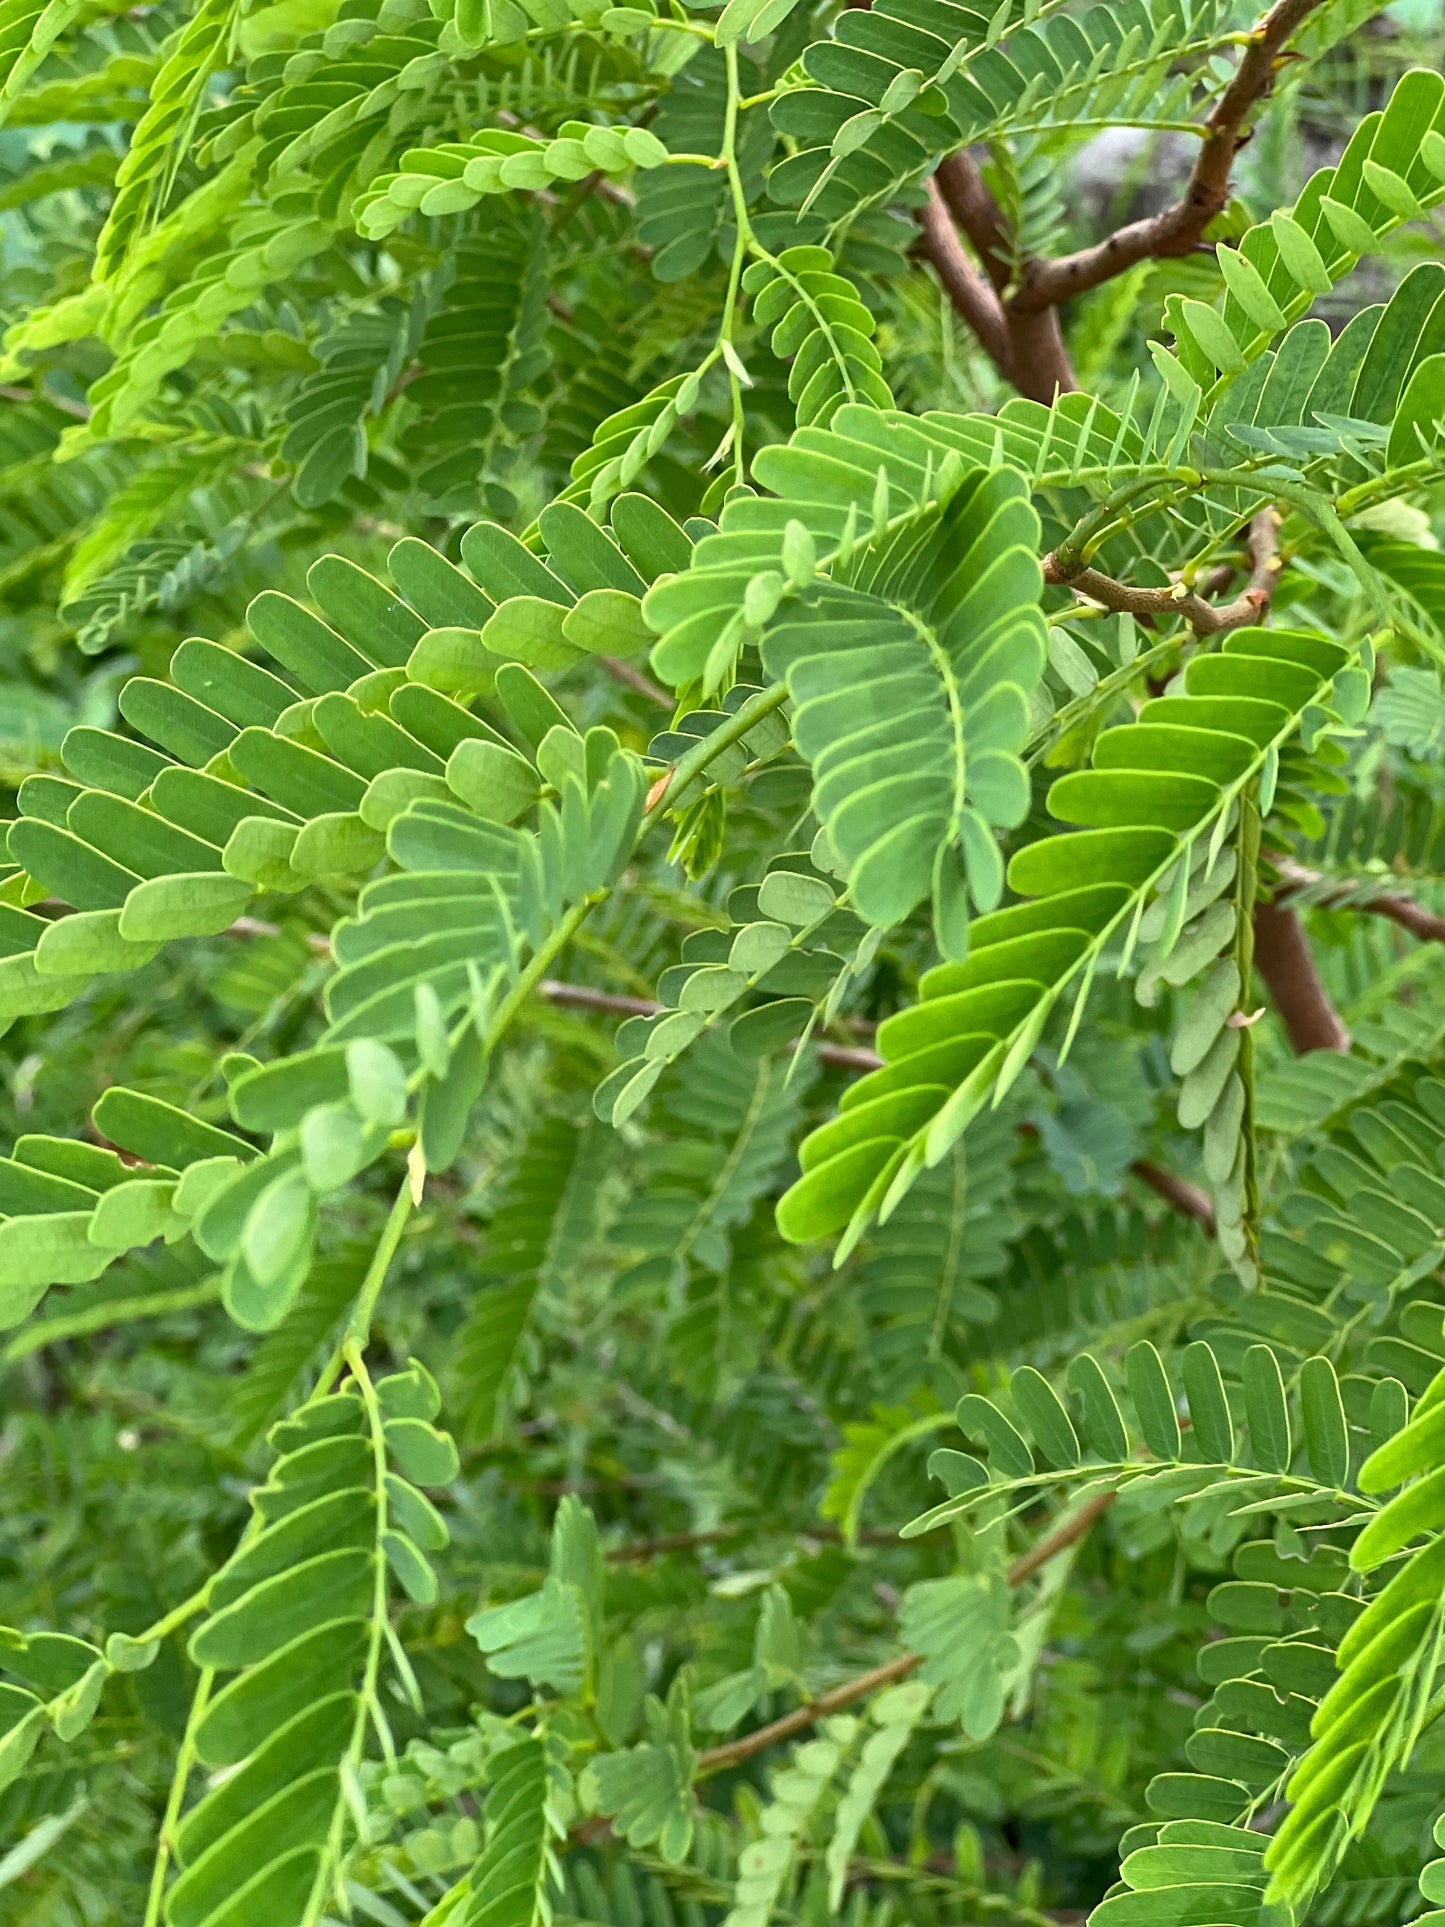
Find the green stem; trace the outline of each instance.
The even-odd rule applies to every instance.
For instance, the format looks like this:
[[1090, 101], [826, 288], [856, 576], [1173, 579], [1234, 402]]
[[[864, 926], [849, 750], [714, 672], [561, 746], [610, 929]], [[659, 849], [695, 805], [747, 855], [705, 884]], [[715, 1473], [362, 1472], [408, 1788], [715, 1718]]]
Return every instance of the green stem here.
[[[1243, 1012], [1250, 1001], [1254, 954], [1253, 915], [1257, 895], [1258, 863], [1262, 827], [1258, 805], [1259, 789], [1255, 785], [1241, 797], [1237, 857], [1236, 896], [1236, 946], [1240, 1007]], [[1260, 1277], [1258, 1166], [1255, 1115], [1254, 1030], [1248, 1022], [1242, 1028], [1237, 1069], [1245, 1094], [1240, 1129], [1244, 1148], [1242, 1227], [1246, 1243], [1245, 1262], [1252, 1287]]]
[[342, 1350], [351, 1343], [364, 1344], [369, 1336], [372, 1315], [392, 1259], [399, 1245], [415, 1203], [409, 1174], [401, 1184], [349, 1319]]
[[323, 1369], [311, 1394], [313, 1400], [325, 1396], [336, 1381], [345, 1362], [346, 1347], [354, 1341], [364, 1344], [369, 1336], [371, 1319], [388, 1270], [415, 1205], [410, 1170], [403, 1178], [351, 1312], [343, 1338]]
[[[753, 238], [736, 154], [736, 138], [740, 101], [738, 61], [736, 42], [730, 42], [725, 49], [725, 57], [728, 91], [722, 144], [719, 159], [725, 164], [740, 242], [744, 246]], [[739, 256], [735, 254], [734, 274], [730, 289], [735, 288]], [[725, 326], [729, 325], [731, 316], [731, 301], [725, 314]]]
[[[374, 1555], [374, 1589], [365, 1669], [347, 1749], [341, 1765], [342, 1786], [335, 1806], [322, 1860], [317, 1870], [300, 1927], [315, 1927], [342, 1856], [348, 1811], [347, 1786], [355, 1784], [365, 1750], [367, 1726], [376, 1696], [388, 1611], [387, 1568], [383, 1540], [388, 1527], [384, 1417], [363, 1357], [365, 1331], [358, 1337], [350, 1331], [342, 1346], [343, 1359], [361, 1395], [370, 1428], [376, 1495], [376, 1537]], [[381, 1258], [394, 1223], [396, 1227], [391, 1249], [399, 1239], [406, 1217], [395, 1206], [376, 1256]], [[386, 1265], [373, 1261], [378, 1290]], [[409, 1199], [409, 1184], [403, 1191]]]
[[485, 1046], [489, 1053], [505, 1032], [532, 991], [547, 973], [556, 956], [565, 949], [594, 907], [606, 898], [607, 891], [599, 890], [590, 894], [566, 913], [543, 945], [539, 948], [498, 1007], [487, 1027]]
[[[720, 158], [725, 164], [737, 227], [719, 341], [731, 348], [736, 320], [743, 262], [753, 239], [736, 153], [736, 138], [740, 93], [736, 42], [729, 42], [725, 49], [727, 77], [727, 105]], [[733, 422], [733, 458], [736, 483], [743, 483], [745, 463], [745, 418], [741, 382], [731, 357], [727, 355]]]
[[0, 1352], [0, 1363], [11, 1363], [49, 1345], [65, 1339], [102, 1330], [147, 1317], [157, 1317], [215, 1302], [220, 1296], [220, 1280], [218, 1276], [198, 1285], [175, 1290], [128, 1297], [119, 1303], [111, 1300], [71, 1315], [43, 1319], [17, 1333]]
[[760, 720], [780, 707], [787, 700], [788, 692], [785, 682], [778, 682], [748, 699], [729, 720], [691, 750], [674, 765], [651, 800], [643, 818], [645, 826], [672, 796], [680, 795], [688, 783], [726, 748], [741, 739]]
[[160, 1927], [165, 1886], [176, 1830], [195, 1753], [195, 1733], [207, 1706], [214, 1677], [213, 1669], [204, 1669], [200, 1675], [197, 1689], [192, 1701], [161, 1825], [144, 1918], [143, 1927]]
[[141, 1633], [133, 1636], [137, 1643], [147, 1643], [163, 1639], [204, 1609], [208, 1600], [212, 1582], [209, 1578], [202, 1587]]
[[1123, 487], [1111, 493], [1078, 521], [1065, 539], [1055, 547], [1055, 555], [1060, 573], [1065, 576], [1078, 573], [1089, 564], [1092, 555], [1111, 532], [1111, 524], [1121, 508], [1164, 483], [1186, 480], [1197, 486], [1199, 478], [1195, 471], [1182, 472], [1161, 466], [1150, 469]]

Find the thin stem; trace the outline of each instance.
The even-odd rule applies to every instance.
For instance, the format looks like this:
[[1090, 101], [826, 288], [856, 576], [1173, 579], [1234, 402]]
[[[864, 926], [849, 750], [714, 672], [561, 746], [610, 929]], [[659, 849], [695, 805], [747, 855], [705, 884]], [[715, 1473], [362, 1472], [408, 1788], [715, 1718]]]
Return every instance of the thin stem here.
[[1161, 484], [1178, 483], [1197, 490], [1201, 477], [1196, 470], [1177, 470], [1160, 465], [1147, 468], [1127, 484], [1112, 492], [1078, 521], [1065, 539], [1053, 550], [1053, 561], [1061, 579], [1075, 578], [1088, 566], [1092, 555], [1113, 531], [1113, 520], [1120, 510]]
[[182, 1740], [160, 1829], [145, 1913], [142, 1927], [160, 1927], [166, 1880], [177, 1827], [195, 1754], [195, 1734], [207, 1706], [215, 1675], [213, 1669], [206, 1668], [201, 1672]]
[[[376, 1696], [388, 1611], [387, 1565], [382, 1543], [387, 1529], [386, 1452], [383, 1414], [363, 1356], [364, 1334], [359, 1338], [349, 1333], [342, 1347], [345, 1363], [351, 1373], [365, 1407], [371, 1437], [376, 1496], [376, 1534], [374, 1556], [374, 1589], [365, 1668], [347, 1751], [341, 1764], [341, 1795], [336, 1802], [324, 1852], [299, 1927], [314, 1927], [340, 1860], [348, 1811], [347, 1786], [355, 1784], [365, 1747], [367, 1725]], [[398, 1223], [395, 1237], [399, 1240], [401, 1228]], [[377, 1255], [386, 1244], [385, 1233]]]
[[[886, 1686], [910, 1676], [923, 1662], [923, 1655], [907, 1652], [852, 1679], [814, 1701], [761, 1728], [700, 1755], [694, 1778], [698, 1779], [733, 1766], [772, 1745], [789, 1738], [832, 1713]], [[1081, 1541], [1100, 1517], [1114, 1504], [1114, 1491], [1094, 1493], [1077, 1510], [1039, 1540], [1009, 1568], [1006, 1576], [1009, 1586], [1019, 1586], [1063, 1552]]]
[[136, 1642], [141, 1644], [161, 1640], [187, 1622], [207, 1605], [212, 1582], [209, 1578], [203, 1586], [141, 1633], [133, 1636]]
[[400, 1243], [407, 1222], [415, 1205], [409, 1177], [401, 1184], [351, 1314], [343, 1346], [354, 1343], [364, 1344], [369, 1336], [372, 1314], [391, 1261]]
[[488, 1024], [485, 1042], [487, 1050], [491, 1050], [510, 1025], [527, 998], [546, 976], [549, 966], [566, 947], [591, 911], [606, 895], [606, 891], [596, 891], [569, 910], [518, 977]]
[[671, 793], [678, 793], [725, 748], [738, 741], [764, 717], [782, 706], [789, 696], [786, 683], [778, 682], [748, 699], [728, 721], [686, 754], [659, 779], [649, 796], [643, 821], [649, 822]]
[[[727, 99], [721, 156], [725, 165], [737, 228], [718, 344], [731, 348], [736, 321], [743, 262], [753, 239], [736, 152], [736, 137], [740, 95], [737, 49], [735, 40], [726, 45]], [[745, 416], [741, 382], [732, 354], [725, 352], [731, 395], [733, 431], [732, 450], [736, 483], [743, 483], [745, 468]]]
[[[1254, 914], [1258, 891], [1258, 866], [1262, 824], [1258, 806], [1259, 788], [1255, 786], [1241, 798], [1236, 877], [1236, 947], [1242, 1009], [1250, 1002], [1254, 954]], [[1236, 1068], [1244, 1089], [1244, 1105], [1240, 1129], [1244, 1150], [1242, 1227], [1245, 1243], [1245, 1260], [1254, 1283], [1260, 1276], [1258, 1164], [1255, 1112], [1254, 1032], [1252, 1024], [1246, 1021], [1241, 1028], [1239, 1055]]]
[[18, 1332], [0, 1351], [0, 1363], [11, 1363], [49, 1345], [147, 1317], [157, 1317], [215, 1302], [220, 1297], [220, 1281], [218, 1277], [179, 1290], [127, 1297], [123, 1302], [106, 1301], [75, 1314], [44, 1318]]

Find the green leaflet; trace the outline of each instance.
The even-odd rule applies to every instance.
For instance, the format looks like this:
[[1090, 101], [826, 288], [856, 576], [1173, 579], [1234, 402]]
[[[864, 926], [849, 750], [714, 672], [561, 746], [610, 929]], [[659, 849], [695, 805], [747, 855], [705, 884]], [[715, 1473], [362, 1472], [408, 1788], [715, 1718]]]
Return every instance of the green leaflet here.
[[1054, 1465], [1069, 1466], [1078, 1463], [1079, 1444], [1067, 1411], [1045, 1378], [1032, 1367], [1022, 1367], [1010, 1382], [1010, 1395], [1043, 1453]]
[[668, 152], [655, 135], [642, 128], [615, 129], [567, 120], [557, 138], [548, 142], [504, 130], [485, 130], [466, 141], [425, 149], [411, 149], [402, 155], [400, 172], [377, 177], [358, 203], [354, 214], [361, 233], [378, 240], [393, 230], [414, 209], [427, 216], [458, 213], [473, 207], [485, 195], [546, 188], [555, 180], [578, 181], [594, 170], [610, 173], [661, 166]]
[[913, 1729], [928, 1707], [932, 1693], [923, 1681], [912, 1681], [880, 1694], [869, 1706], [869, 1716], [876, 1729], [865, 1740], [837, 1810], [833, 1834], [825, 1857], [829, 1876], [829, 1905], [836, 1910], [842, 1898], [850, 1858], [856, 1845], [863, 1822], [876, 1805], [889, 1772], [911, 1737]]
[[[1114, 1391], [1098, 1362], [1086, 1352], [1072, 1361], [1069, 1371], [1070, 1386], [1079, 1394], [1082, 1405], [1083, 1425], [1089, 1446], [1103, 1458], [1123, 1459], [1128, 1453], [1127, 1431]], [[1173, 1456], [1177, 1449], [1177, 1442], [1168, 1455]]]
[[73, 0], [40, 0], [10, 0], [3, 17], [4, 48], [3, 79], [0, 83], [0, 119], [7, 118], [32, 76], [60, 37], [67, 32], [82, 10]]
[[919, 1677], [935, 1687], [933, 1710], [944, 1720], [960, 1720], [970, 1739], [986, 1739], [1002, 1719], [1007, 1678], [1020, 1660], [1020, 1646], [1010, 1629], [1009, 1590], [997, 1573], [985, 1576], [961, 1575], [914, 1584], [905, 1596], [899, 1623], [899, 1633], [908, 1646], [924, 1655]]
[[843, 1230], [850, 1245], [873, 1217], [892, 1206], [924, 1163], [938, 1161], [986, 1099], [1001, 1073], [1014, 1074], [1064, 991], [1097, 954], [1112, 934], [1123, 935], [1182, 854], [1202, 849], [1207, 830], [1224, 822], [1232, 799], [1272, 746], [1289, 744], [1306, 710], [1327, 703], [1333, 677], [1351, 661], [1345, 650], [1321, 637], [1248, 629], [1228, 635], [1219, 655], [1196, 657], [1185, 673], [1185, 692], [1146, 703], [1140, 723], [1181, 723], [1204, 738], [1226, 733], [1254, 744], [1251, 759], [1228, 784], [1200, 778], [1199, 801], [1181, 816], [1146, 782], [1120, 813], [1114, 806], [1113, 772], [1174, 774], [1156, 745], [1127, 724], [1105, 732], [1094, 746], [1094, 781], [1086, 793], [1070, 778], [1061, 779], [1060, 815], [1085, 827], [1025, 846], [1010, 862], [1009, 882], [1021, 896], [1035, 898], [974, 921], [967, 962], [944, 966], [923, 980], [923, 1002], [884, 1023], [876, 1040], [886, 1065], [849, 1089], [838, 1117], [807, 1140], [799, 1153], [804, 1175], [779, 1207], [779, 1223], [786, 1237], [800, 1241]]
[[1349, 1444], [1346, 1420], [1338, 1382], [1332, 1364], [1325, 1358], [1310, 1358], [1305, 1361], [1301, 1373], [1301, 1405], [1306, 1447], [1312, 1473], [1324, 1483], [1343, 1485], [1349, 1470]]
[[821, 1735], [797, 1745], [787, 1767], [774, 1772], [767, 1820], [757, 1850], [742, 1859], [726, 1919], [730, 1927], [765, 1927], [789, 1873], [801, 1834], [858, 1734], [856, 1719], [837, 1715], [823, 1724]]
[[363, 1620], [330, 1622], [286, 1646], [259, 1667], [249, 1669], [227, 1684], [209, 1705], [198, 1730], [197, 1746], [200, 1759], [218, 1765], [244, 1760], [290, 1718], [300, 1690], [323, 1697], [348, 1682], [366, 1647], [366, 1629]]
[[231, 0], [207, 0], [187, 26], [162, 69], [150, 107], [139, 122], [117, 177], [117, 194], [97, 243], [97, 278], [110, 278], [120, 270], [150, 207], [160, 178], [168, 172], [173, 138], [192, 121], [198, 96], [213, 66], [224, 59], [236, 19]]
[[220, 1610], [191, 1640], [189, 1650], [195, 1664], [234, 1672], [266, 1658], [286, 1644], [336, 1617], [356, 1616], [367, 1606], [373, 1591], [371, 1550], [344, 1549], [319, 1555], [252, 1587], [244, 1598]]
[[119, 703], [125, 719], [180, 762], [200, 767], [227, 749], [235, 739], [236, 728], [207, 707], [173, 686], [146, 678], [135, 678], [126, 684]]
[[[1043, 633], [1036, 606], [1040, 582], [1033, 556], [1036, 522], [1018, 480], [1006, 471], [992, 478], [967, 477], [931, 529], [913, 528], [895, 544], [884, 543], [861, 565], [845, 572], [846, 590], [831, 589], [770, 630], [764, 652], [767, 668], [788, 680], [794, 703], [793, 736], [814, 769], [814, 806], [845, 866], [855, 904], [871, 922], [896, 923], [931, 890], [940, 892], [942, 865], [957, 873], [981, 908], [993, 908], [1002, 879], [1002, 863], [989, 826], [1015, 824], [1027, 805], [1027, 785], [1017, 758], [1027, 732], [1027, 696], [1043, 667]], [[943, 941], [946, 955], [959, 940], [951, 929]], [[880, 714], [878, 692], [889, 694]]]
[[[331, 1867], [346, 1809], [345, 1784], [365, 1728], [363, 1659], [375, 1660], [387, 1638], [385, 1585], [379, 1585], [379, 1563], [406, 1548], [404, 1581], [414, 1594], [426, 1592], [430, 1568], [411, 1540], [389, 1523], [395, 1495], [405, 1495], [394, 1516], [405, 1523], [430, 1515], [444, 1544], [445, 1528], [399, 1473], [387, 1468], [386, 1434], [403, 1424], [425, 1424], [423, 1417], [385, 1419], [386, 1412], [435, 1412], [434, 1388], [419, 1368], [314, 1400], [271, 1433], [281, 1453], [257, 1502], [257, 1523], [222, 1568], [211, 1589], [208, 1617], [190, 1637], [194, 1663], [234, 1675], [211, 1699], [196, 1729], [196, 1753], [207, 1764], [237, 1766], [188, 1809], [177, 1833], [178, 1874], [166, 1894], [166, 1919], [179, 1927], [226, 1919], [235, 1894], [304, 1895], [319, 1871]], [[289, 1502], [271, 1505], [268, 1491]]]
[[832, 257], [824, 247], [789, 248], [775, 259], [755, 262], [745, 271], [744, 286], [753, 298], [754, 318], [760, 326], [771, 327], [772, 352], [791, 361], [788, 386], [800, 426], [827, 425], [843, 402], [867, 401], [878, 407], [889, 407], [894, 399], [881, 372], [882, 361], [873, 343], [874, 321], [848, 279], [836, 272]]
[[1359, 1470], [1361, 1489], [1368, 1492], [1388, 1491], [1405, 1479], [1437, 1466], [1445, 1449], [1445, 1406], [1435, 1401], [1422, 1405], [1410, 1422], [1387, 1443], [1379, 1447]]
[[98, 973], [132, 969], [149, 960], [159, 946], [140, 944], [126, 938], [118, 928], [124, 911], [98, 910], [77, 913], [52, 923], [40, 937], [35, 949], [34, 966], [40, 974], [76, 978]]
[[114, 1086], [100, 1097], [92, 1113], [97, 1128], [110, 1142], [153, 1164], [181, 1166], [197, 1159], [225, 1155], [249, 1159], [253, 1154], [252, 1146], [228, 1132], [201, 1122], [160, 1099]]
[[1291, 1457], [1291, 1435], [1283, 1381], [1275, 1354], [1269, 1346], [1259, 1345], [1250, 1348], [1243, 1361], [1244, 1394], [1252, 1449], [1258, 1462], [1267, 1469], [1287, 1472]]
[[[462, 1927], [538, 1927], [545, 1920], [548, 1832], [546, 1763], [541, 1742], [527, 1739], [505, 1751], [494, 1769], [486, 1813], [488, 1833], [484, 1852], [470, 1876], [458, 1906], [451, 1908], [448, 1919]], [[499, 1895], [498, 1888], [503, 1875], [510, 1884]]]
[[253, 891], [248, 884], [214, 872], [165, 876], [135, 886], [128, 895], [117, 926], [120, 937], [128, 943], [158, 943], [173, 937], [214, 935], [228, 928], [249, 902]]
[[67, 732], [62, 748], [66, 767], [77, 780], [103, 791], [133, 799], [143, 793], [163, 771], [171, 767], [168, 759], [143, 745], [113, 733], [86, 726], [79, 726]]
[[489, 1669], [502, 1678], [522, 1678], [568, 1695], [590, 1686], [595, 1677], [604, 1579], [593, 1517], [573, 1498], [559, 1507], [553, 1526], [549, 1572], [541, 1590], [511, 1602], [481, 1610], [468, 1619], [466, 1629], [486, 1656]]

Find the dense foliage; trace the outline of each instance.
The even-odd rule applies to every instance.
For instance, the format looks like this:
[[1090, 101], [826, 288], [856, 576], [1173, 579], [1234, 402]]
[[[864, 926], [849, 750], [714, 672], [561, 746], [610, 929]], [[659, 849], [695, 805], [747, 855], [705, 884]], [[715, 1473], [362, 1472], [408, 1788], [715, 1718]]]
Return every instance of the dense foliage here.
[[1259, 1927], [1445, 1919], [1445, 1006], [1445, 555], [1445, 27], [1437, 1], [993, 0], [289, 0], [5, 0], [0, 7], [0, 1056], [5, 1068], [0, 1196], [0, 1916], [19, 1927], [963, 1926]]

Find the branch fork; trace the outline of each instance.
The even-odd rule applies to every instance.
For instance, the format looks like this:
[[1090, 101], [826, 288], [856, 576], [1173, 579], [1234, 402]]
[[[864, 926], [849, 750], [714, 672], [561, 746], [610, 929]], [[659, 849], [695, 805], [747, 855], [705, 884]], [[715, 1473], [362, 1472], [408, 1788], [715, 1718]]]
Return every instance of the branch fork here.
[[[1246, 124], [1257, 105], [1268, 96], [1278, 71], [1291, 57], [1286, 43], [1323, 0], [1277, 0], [1252, 32], [1235, 38], [1242, 50], [1232, 78], [1199, 130], [1201, 146], [1183, 193], [1161, 213], [1128, 223], [1095, 244], [1055, 259], [1029, 258], [1016, 265], [1006, 222], [974, 159], [964, 150], [944, 158], [927, 187], [927, 202], [918, 212], [921, 253], [931, 262], [949, 298], [999, 372], [1026, 397], [1050, 406], [1058, 394], [1077, 391], [1078, 384], [1059, 329], [1058, 305], [1103, 284], [1145, 260], [1183, 257], [1204, 244], [1205, 229], [1228, 204], [1234, 158], [1251, 135]], [[961, 243], [965, 234], [982, 267], [975, 266]]]
[[1116, 581], [1093, 568], [1076, 562], [1062, 547], [1044, 558], [1042, 567], [1046, 584], [1070, 587], [1081, 598], [1115, 612], [1151, 619], [1157, 616], [1180, 616], [1198, 636], [1214, 635], [1261, 621], [1267, 613], [1282, 564], [1278, 545], [1279, 513], [1268, 507], [1255, 515], [1248, 527], [1247, 545], [1252, 565], [1248, 585], [1228, 604], [1213, 604], [1181, 579], [1166, 587], [1135, 587]]

